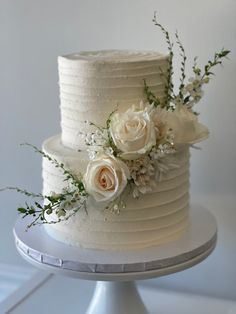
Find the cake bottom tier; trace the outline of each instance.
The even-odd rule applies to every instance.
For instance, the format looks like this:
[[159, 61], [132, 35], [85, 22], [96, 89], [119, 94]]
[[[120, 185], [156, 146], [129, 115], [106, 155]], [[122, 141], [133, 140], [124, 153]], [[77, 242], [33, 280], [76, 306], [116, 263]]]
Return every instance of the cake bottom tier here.
[[[89, 198], [88, 201], [86, 211], [82, 209], [69, 219], [56, 224], [46, 224], [45, 229], [48, 234], [55, 239], [70, 245], [80, 246], [85, 248], [113, 250], [140, 249], [176, 240], [179, 236], [185, 232], [189, 224], [188, 216], [189, 212], [189, 147], [182, 147], [174, 156], [174, 165], [171, 169], [164, 173], [161, 180], [153, 192], [142, 195], [137, 199], [133, 199], [132, 195], [128, 195], [126, 201], [126, 207], [121, 210], [118, 214], [105, 209]], [[61, 143], [61, 136], [57, 135], [45, 141], [43, 145], [43, 151], [63, 164], [75, 174], [85, 172], [89, 160], [85, 152], [77, 152], [65, 147]], [[43, 194], [48, 195], [54, 192], [59, 194], [66, 185], [62, 172], [47, 160], [43, 159]]]

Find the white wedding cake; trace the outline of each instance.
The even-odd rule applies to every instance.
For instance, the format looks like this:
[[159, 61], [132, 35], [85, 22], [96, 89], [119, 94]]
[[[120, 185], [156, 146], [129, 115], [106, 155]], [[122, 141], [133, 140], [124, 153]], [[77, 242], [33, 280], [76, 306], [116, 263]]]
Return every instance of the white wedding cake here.
[[[153, 52], [143, 52], [111, 50], [109, 51], [84, 52], [58, 57], [62, 133], [46, 140], [43, 145], [43, 151], [63, 165], [76, 176], [85, 173], [90, 160], [85, 142], [85, 136], [93, 130], [94, 124], [101, 126], [105, 125], [109, 115], [117, 108], [118, 121], [121, 114], [127, 111], [132, 105], [138, 107], [142, 100], [145, 104], [144, 85], [144, 80], [160, 101], [165, 97], [165, 78], [168, 74], [168, 56]], [[177, 150], [171, 154], [171, 159], [168, 167], [163, 163], [157, 184], [137, 197], [127, 188], [125, 199], [125, 206], [116, 211], [107, 209], [104, 202], [100, 202], [91, 196], [87, 198], [86, 208], [82, 208], [68, 219], [54, 224], [45, 224], [46, 231], [54, 238], [65, 243], [86, 248], [114, 250], [137, 249], [156, 245], [177, 239], [189, 226], [189, 145], [189, 141], [185, 144], [179, 143]], [[43, 159], [43, 194], [60, 193], [69, 185], [64, 179], [63, 171], [48, 160]], [[101, 179], [110, 183], [110, 176]], [[191, 132], [192, 123], [189, 127]], [[201, 136], [205, 134], [201, 131]]]
[[[133, 250], [152, 247], [176, 240], [184, 234], [191, 225], [189, 197], [189, 147], [206, 139], [209, 134], [208, 129], [199, 122], [199, 115], [194, 106], [199, 103], [203, 95], [203, 86], [209, 83], [214, 73], [212, 69], [223, 61], [231, 51], [222, 48], [200, 69], [196, 56], [194, 59], [191, 76], [187, 79], [186, 70], [187, 66], [185, 50], [176, 31], [174, 45], [168, 32], [158, 21], [155, 14], [152, 22], [164, 33], [168, 50], [166, 55], [151, 51], [108, 50], [101, 51], [81, 52], [58, 57], [61, 118], [61, 133], [46, 140], [41, 150], [29, 143], [24, 144], [32, 148], [43, 157], [43, 193], [36, 193], [12, 186], [0, 190], [14, 190], [34, 200], [30, 203], [26, 202], [16, 210], [24, 217], [32, 217], [26, 229], [39, 225], [43, 225], [47, 233], [53, 238], [66, 244], [88, 249], [113, 250]], [[176, 47], [179, 51], [180, 59], [179, 79], [174, 87], [174, 54]]]

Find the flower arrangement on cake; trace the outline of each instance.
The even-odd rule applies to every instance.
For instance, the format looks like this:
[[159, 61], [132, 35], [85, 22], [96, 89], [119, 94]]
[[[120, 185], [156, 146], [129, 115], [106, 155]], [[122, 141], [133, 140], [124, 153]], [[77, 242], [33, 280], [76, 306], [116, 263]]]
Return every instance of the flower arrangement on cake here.
[[23, 144], [31, 147], [63, 172], [67, 187], [60, 193], [53, 192], [49, 195], [37, 194], [15, 187], [7, 187], [6, 189], [15, 190], [35, 199], [32, 203], [25, 202], [25, 206], [17, 208], [22, 217], [32, 216], [32, 221], [27, 228], [39, 224], [54, 224], [68, 219], [82, 209], [86, 211], [88, 199], [92, 199], [96, 204], [100, 204], [105, 209], [118, 214], [126, 205], [126, 196], [131, 194], [135, 199], [151, 191], [160, 183], [163, 174], [178, 167], [175, 154], [183, 146], [195, 144], [207, 138], [209, 133], [207, 128], [199, 122], [198, 115], [194, 110], [194, 105], [200, 101], [203, 95], [203, 86], [209, 83], [213, 74], [212, 69], [217, 65], [222, 64], [222, 59], [228, 56], [229, 51], [224, 49], [214, 55], [213, 59], [207, 63], [203, 69], [199, 68], [195, 57], [192, 70], [194, 75], [186, 81], [185, 67], [187, 58], [184, 49], [177, 32], [175, 33], [176, 43], [180, 50], [181, 62], [181, 74], [178, 92], [174, 93], [173, 76], [173, 45], [168, 32], [157, 20], [155, 14], [153, 22], [164, 33], [168, 47], [169, 53], [167, 74], [162, 73], [165, 84], [165, 98], [158, 98], [143, 77], [144, 91], [144, 96], [139, 105], [132, 105], [125, 111], [119, 111], [119, 105], [107, 118], [105, 125], [98, 125], [92, 121], [83, 122], [93, 128], [92, 132], [81, 132], [81, 136], [86, 144], [89, 160], [86, 172], [79, 175], [71, 172], [65, 165], [43, 151], [30, 144]]

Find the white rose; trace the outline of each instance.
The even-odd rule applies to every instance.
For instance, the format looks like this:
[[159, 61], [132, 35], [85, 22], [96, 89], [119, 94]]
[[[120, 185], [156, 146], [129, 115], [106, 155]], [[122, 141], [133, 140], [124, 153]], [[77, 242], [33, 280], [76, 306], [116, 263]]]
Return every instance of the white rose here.
[[127, 184], [127, 180], [129, 177], [129, 172], [128, 168], [125, 163], [118, 159], [112, 156], [105, 155], [101, 155], [101, 156], [89, 162], [84, 178], [84, 182], [86, 191], [98, 202], [107, 201], [111, 201], [118, 197], [123, 191]]
[[110, 128], [110, 132], [115, 145], [122, 152], [120, 156], [124, 159], [129, 160], [138, 158], [145, 153], [150, 150], [156, 143], [156, 139], [155, 128], [153, 123], [150, 117], [148, 110], [138, 110], [133, 107], [122, 113], [115, 113], [112, 117]]
[[192, 144], [203, 141], [208, 137], [209, 133], [208, 128], [198, 122], [198, 118], [193, 112], [183, 105], [179, 105], [173, 112], [168, 112], [167, 121], [168, 127], [173, 128], [174, 138], [174, 142], [177, 144]]

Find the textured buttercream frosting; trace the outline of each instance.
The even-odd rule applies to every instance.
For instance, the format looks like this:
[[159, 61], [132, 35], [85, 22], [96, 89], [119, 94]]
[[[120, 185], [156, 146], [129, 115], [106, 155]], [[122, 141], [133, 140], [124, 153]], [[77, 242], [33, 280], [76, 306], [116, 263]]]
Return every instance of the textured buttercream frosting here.
[[96, 124], [103, 125], [111, 112], [117, 108], [122, 111], [125, 110], [133, 104], [138, 105], [144, 98], [144, 78], [154, 93], [158, 95], [161, 100], [164, 96], [165, 79], [168, 63], [168, 56], [155, 52], [145, 52], [110, 50], [107, 51], [84, 52], [67, 55], [58, 58], [61, 113], [62, 143], [66, 146], [75, 149], [84, 149], [85, 147], [80, 134], [87, 131], [84, 121], [87, 120]]
[[[82, 209], [67, 221], [46, 226], [47, 232], [56, 239], [72, 245], [77, 245], [88, 248], [109, 249], [136, 249], [150, 246], [166, 242], [175, 239], [187, 228], [188, 224], [189, 197], [188, 193], [189, 187], [189, 151], [187, 147], [175, 154], [176, 164], [175, 169], [169, 171], [164, 175], [153, 192], [143, 195], [138, 199], [134, 199], [132, 195], [128, 195], [126, 200], [126, 208], [122, 209], [119, 214], [113, 213], [100, 206], [90, 199], [87, 204], [86, 211]], [[59, 135], [45, 141], [43, 147], [44, 151], [61, 162], [74, 173], [84, 172], [88, 161], [85, 152], [77, 152], [69, 148], [64, 147], [61, 142], [61, 136]], [[59, 193], [66, 185], [61, 170], [53, 165], [46, 159], [43, 160], [43, 166], [44, 194], [49, 195], [52, 191]]]

